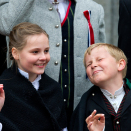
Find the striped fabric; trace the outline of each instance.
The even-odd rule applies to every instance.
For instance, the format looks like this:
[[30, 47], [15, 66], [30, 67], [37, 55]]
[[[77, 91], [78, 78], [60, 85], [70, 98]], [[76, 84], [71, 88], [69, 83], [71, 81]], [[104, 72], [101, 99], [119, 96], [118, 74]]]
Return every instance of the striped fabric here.
[[90, 21], [91, 17], [91, 11], [89, 10], [84, 11], [83, 13], [87, 20], [88, 24], [88, 43], [87, 47], [88, 47], [93, 44], [95, 43], [94, 36], [93, 28]]
[[110, 114], [111, 116], [112, 114], [112, 116], [113, 120], [112, 118], [113, 126], [115, 131], [121, 131], [120, 126], [120, 120], [121, 114], [125, 100], [126, 100], [126, 97], [129, 91], [129, 87], [128, 89], [125, 83], [124, 81], [124, 87], [123, 85], [125, 92], [125, 94], [119, 108], [117, 114], [114, 109], [106, 97], [103, 95], [104, 101]]

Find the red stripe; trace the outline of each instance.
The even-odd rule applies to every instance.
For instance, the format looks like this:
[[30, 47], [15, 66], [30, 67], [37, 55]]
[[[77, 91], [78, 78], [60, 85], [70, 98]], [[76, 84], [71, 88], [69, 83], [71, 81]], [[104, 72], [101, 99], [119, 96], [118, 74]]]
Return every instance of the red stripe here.
[[86, 18], [88, 22], [90, 34], [91, 40], [90, 38], [91, 42], [91, 45], [95, 43], [94, 39], [94, 35], [93, 28], [90, 21], [90, 15], [88, 10], [84, 11], [83, 13]]
[[61, 24], [61, 28], [63, 26], [68, 16], [70, 7], [71, 5], [71, 1], [69, 0], [69, 4], [67, 10], [65, 17], [62, 23]]

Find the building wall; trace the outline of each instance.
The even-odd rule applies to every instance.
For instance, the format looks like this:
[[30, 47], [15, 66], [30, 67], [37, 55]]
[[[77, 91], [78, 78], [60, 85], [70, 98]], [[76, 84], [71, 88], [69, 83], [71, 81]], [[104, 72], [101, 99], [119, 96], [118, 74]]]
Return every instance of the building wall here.
[[93, 0], [95, 1], [103, 6], [105, 14], [105, 24], [106, 38], [106, 42], [110, 44], [116, 45], [117, 47], [118, 43], [118, 27], [119, 11], [119, 0]]

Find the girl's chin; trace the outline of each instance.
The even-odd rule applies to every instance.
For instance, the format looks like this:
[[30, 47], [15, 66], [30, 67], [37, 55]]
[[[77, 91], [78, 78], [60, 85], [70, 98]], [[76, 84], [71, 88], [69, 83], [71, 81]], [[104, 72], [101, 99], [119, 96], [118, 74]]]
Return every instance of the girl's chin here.
[[41, 75], [45, 72], [43, 71], [39, 72], [37, 72], [37, 75]]

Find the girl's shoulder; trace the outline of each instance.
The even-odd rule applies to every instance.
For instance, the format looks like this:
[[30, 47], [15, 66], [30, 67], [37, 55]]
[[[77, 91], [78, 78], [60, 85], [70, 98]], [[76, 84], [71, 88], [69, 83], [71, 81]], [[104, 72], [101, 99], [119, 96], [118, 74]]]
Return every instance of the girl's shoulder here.
[[45, 73], [43, 74], [42, 75], [42, 82], [44, 79], [44, 82], [48, 84], [52, 84], [59, 85], [59, 83], [53, 79]]
[[11, 67], [9, 68], [4, 70], [2, 74], [0, 75], [0, 79], [8, 79], [9, 77], [14, 75], [15, 74], [12, 68]]
[[53, 79], [45, 73], [43, 74], [42, 75], [42, 79], [40, 81], [40, 88], [44, 88], [44, 90], [48, 89], [46, 90], [51, 90], [57, 92], [61, 92], [61, 88], [59, 83]]
[[15, 71], [16, 70], [12, 69], [12, 67], [11, 67], [7, 69], [3, 71], [3, 72], [0, 76], [0, 84], [4, 84], [4, 88], [6, 84], [7, 85], [12, 85], [12, 83], [16, 81], [17, 76], [17, 72], [16, 74], [17, 70]]

